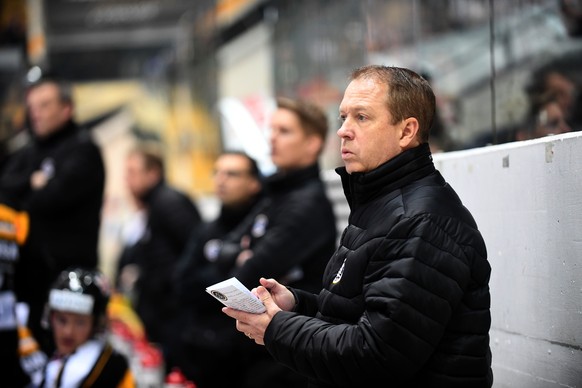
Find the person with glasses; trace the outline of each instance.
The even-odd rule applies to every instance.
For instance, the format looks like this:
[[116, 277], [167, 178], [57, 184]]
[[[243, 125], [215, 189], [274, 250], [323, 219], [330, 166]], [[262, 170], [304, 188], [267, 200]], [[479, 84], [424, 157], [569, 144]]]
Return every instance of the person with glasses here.
[[[237, 345], [240, 340], [229, 319], [217, 309], [214, 301], [209, 298], [205, 291], [206, 286], [226, 278], [235, 264], [236, 257], [241, 250], [240, 241], [244, 233], [267, 201], [263, 187], [263, 177], [255, 160], [242, 151], [225, 151], [215, 160], [213, 176], [214, 193], [220, 204], [219, 214], [215, 219], [205, 222], [198, 228], [192, 231], [190, 239], [174, 271], [174, 285], [175, 297], [179, 302], [179, 313], [171, 320], [174, 334], [166, 362], [172, 367], [178, 367], [186, 377], [196, 382], [199, 387], [212, 386], [230, 386], [238, 372]], [[229, 373], [223, 373], [223, 365], [229, 365]]]

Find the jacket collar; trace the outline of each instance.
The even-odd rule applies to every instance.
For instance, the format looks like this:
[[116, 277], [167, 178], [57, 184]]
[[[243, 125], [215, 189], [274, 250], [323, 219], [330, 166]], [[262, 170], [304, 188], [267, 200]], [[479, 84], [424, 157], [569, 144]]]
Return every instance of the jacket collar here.
[[253, 208], [261, 201], [265, 198], [264, 191], [261, 191], [247, 202], [243, 204], [239, 204], [235, 206], [228, 206], [222, 205], [219, 214], [218, 219], [222, 221], [222, 223], [232, 225], [233, 227], [237, 225], [246, 215], [250, 213]]
[[436, 170], [433, 163], [429, 145], [425, 143], [417, 147], [407, 150], [393, 158], [371, 171], [363, 173], [356, 172], [351, 174], [347, 173], [345, 167], [336, 168], [336, 172], [340, 175], [345, 196], [350, 206], [361, 203], [365, 203], [380, 195], [395, 191], [407, 185], [412, 182], [430, 174]]
[[78, 132], [79, 128], [76, 123], [71, 120], [69, 120], [60, 128], [51, 134], [44, 138], [33, 137], [35, 142], [39, 147], [51, 148], [54, 144], [58, 144], [64, 139], [72, 136]]
[[318, 178], [320, 173], [319, 164], [317, 163], [302, 169], [283, 172], [277, 172], [266, 179], [267, 187], [270, 193], [275, 193], [286, 192], [291, 189], [298, 187], [304, 184], [304, 182], [309, 181], [315, 178]]

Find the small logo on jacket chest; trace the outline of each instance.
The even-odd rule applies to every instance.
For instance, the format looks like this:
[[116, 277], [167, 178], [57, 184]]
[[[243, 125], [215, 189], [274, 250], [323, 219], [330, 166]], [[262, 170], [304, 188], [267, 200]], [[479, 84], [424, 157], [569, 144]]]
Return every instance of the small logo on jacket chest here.
[[346, 257], [343, 262], [342, 265], [338, 271], [332, 282], [332, 284], [338, 284], [341, 279], [343, 275], [347, 258], [348, 257]]
[[55, 173], [55, 163], [53, 159], [49, 157], [43, 160], [40, 166], [40, 170], [45, 174], [47, 180], [49, 180], [54, 177]]
[[252, 236], [256, 238], [261, 237], [265, 234], [269, 221], [267, 216], [263, 214], [260, 214], [256, 216], [251, 232]]
[[204, 254], [206, 258], [209, 262], [214, 262], [218, 259], [222, 245], [222, 241], [218, 239], [212, 239], [207, 242], [204, 246]]

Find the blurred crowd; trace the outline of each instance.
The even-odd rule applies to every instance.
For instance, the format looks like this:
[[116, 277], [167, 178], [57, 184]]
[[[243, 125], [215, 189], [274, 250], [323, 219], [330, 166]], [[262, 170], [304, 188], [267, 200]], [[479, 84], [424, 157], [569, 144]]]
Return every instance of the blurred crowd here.
[[582, 130], [582, 74], [579, 69], [582, 64], [582, 52], [576, 51], [542, 64], [533, 70], [525, 87], [524, 92], [527, 98], [528, 109], [523, 119], [514, 125], [500, 129], [496, 134], [496, 139], [489, 133], [479, 136], [465, 146], [469, 148], [516, 141], [529, 140], [546, 136]]
[[[237, 336], [232, 321], [221, 312], [219, 304], [204, 291], [207, 286], [233, 276], [251, 289], [260, 276], [274, 277], [286, 285], [297, 285], [314, 292], [320, 288], [321, 274], [336, 245], [336, 220], [320, 174], [319, 160], [329, 131], [324, 110], [307, 101], [279, 98], [270, 123], [271, 158], [278, 171], [264, 177], [254, 159], [240, 150], [226, 150], [216, 159], [213, 177], [215, 193], [221, 208], [215, 219], [203, 220], [195, 198], [171, 185], [166, 179], [163, 143], [144, 140], [128, 151], [122, 167], [126, 185], [136, 208], [120, 237], [123, 247], [116, 261], [115, 274], [108, 280], [100, 270], [98, 243], [106, 174], [102, 154], [88, 130], [76, 124], [69, 83], [48, 76], [31, 85], [27, 91], [27, 107], [30, 124], [30, 141], [7, 159], [0, 172], [1, 205], [7, 208], [2, 221], [16, 231], [5, 236], [11, 250], [3, 249], [3, 311], [14, 312], [1, 318], [10, 346], [2, 347], [2, 358], [13, 367], [3, 379], [10, 387], [51, 386], [53, 381], [70, 383], [86, 381], [106, 381], [125, 386], [158, 386], [173, 379], [203, 387], [230, 386], [266, 387], [275, 385], [294, 387], [305, 379], [275, 362], [265, 350]], [[223, 373], [224, 365], [229, 365], [230, 373]], [[107, 368], [97, 367], [106, 361]]]

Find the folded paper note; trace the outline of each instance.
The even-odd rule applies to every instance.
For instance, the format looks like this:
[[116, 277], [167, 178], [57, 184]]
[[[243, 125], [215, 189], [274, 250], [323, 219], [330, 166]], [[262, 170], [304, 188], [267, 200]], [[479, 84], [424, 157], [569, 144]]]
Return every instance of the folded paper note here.
[[226, 306], [235, 309], [253, 313], [262, 313], [266, 310], [262, 302], [236, 278], [233, 277], [206, 288], [206, 291], [216, 299]]

